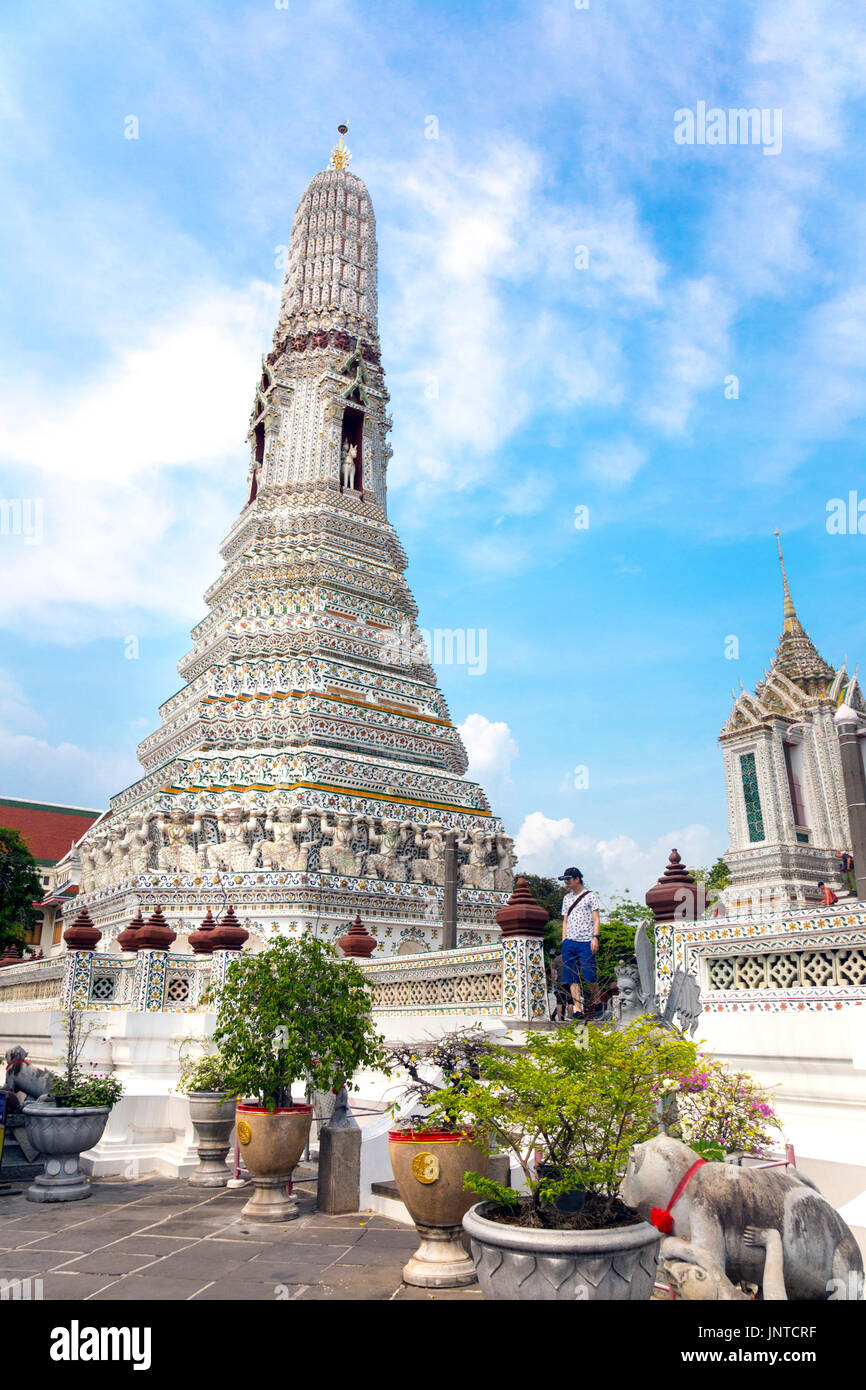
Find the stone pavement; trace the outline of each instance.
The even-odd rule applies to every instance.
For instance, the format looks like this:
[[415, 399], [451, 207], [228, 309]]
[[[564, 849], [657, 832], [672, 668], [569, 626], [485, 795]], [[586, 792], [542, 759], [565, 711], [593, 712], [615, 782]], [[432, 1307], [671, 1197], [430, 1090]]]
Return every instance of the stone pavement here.
[[[415, 1230], [373, 1213], [328, 1217], [315, 1211], [315, 1182], [297, 1183], [300, 1218], [285, 1225], [260, 1225], [242, 1220], [240, 1213], [250, 1191], [194, 1189], [182, 1181], [147, 1178], [139, 1180], [105, 1179], [94, 1181], [92, 1198], [73, 1203], [41, 1204], [28, 1202], [23, 1195], [0, 1197], [0, 1281], [41, 1278], [44, 1300], [123, 1301], [482, 1299], [477, 1284], [464, 1290], [433, 1292], [403, 1285], [401, 1268], [418, 1242]], [[299, 1179], [312, 1171], [301, 1169]]]

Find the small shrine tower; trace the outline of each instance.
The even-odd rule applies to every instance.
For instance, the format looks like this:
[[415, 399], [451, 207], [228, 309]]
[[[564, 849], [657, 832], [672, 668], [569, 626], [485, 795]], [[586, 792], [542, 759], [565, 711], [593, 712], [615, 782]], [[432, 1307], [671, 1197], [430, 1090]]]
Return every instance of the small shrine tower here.
[[742, 689], [721, 732], [728, 806], [730, 846], [725, 856], [732, 878], [723, 895], [729, 912], [766, 911], [772, 906], [781, 911], [819, 903], [819, 880], [843, 892], [838, 855], [852, 848], [835, 713], [844, 700], [866, 724], [866, 710], [857, 679], [842, 667], [838, 672], [821, 657], [799, 620], [791, 595], [777, 530], [783, 592], [783, 626], [773, 662], [752, 694]]

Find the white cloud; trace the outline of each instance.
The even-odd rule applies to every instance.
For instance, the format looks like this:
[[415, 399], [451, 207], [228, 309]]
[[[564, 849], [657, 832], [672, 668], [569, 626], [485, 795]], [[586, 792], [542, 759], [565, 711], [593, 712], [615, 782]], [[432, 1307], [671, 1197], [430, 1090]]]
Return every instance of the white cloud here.
[[519, 754], [518, 745], [512, 736], [508, 724], [502, 721], [490, 721], [482, 714], [472, 713], [457, 727], [469, 756], [468, 777], [484, 782], [492, 777], [499, 779], [507, 779], [510, 773], [511, 763]]
[[131, 749], [127, 755], [83, 748], [70, 742], [51, 743], [39, 735], [45, 721], [32, 710], [24, 693], [5, 672], [0, 671], [0, 766], [3, 778], [2, 791], [4, 795], [97, 808], [106, 804], [109, 796], [132, 781], [140, 772]]
[[627, 891], [640, 900], [664, 870], [671, 848], [676, 847], [687, 865], [696, 866], [711, 863], [722, 850], [706, 825], [692, 825], [660, 835], [644, 849], [631, 837], [623, 834], [605, 840], [575, 833], [574, 822], [568, 818], [556, 820], [536, 811], [527, 815], [515, 839], [515, 849], [519, 858], [518, 871], [556, 877], [573, 864], [580, 869], [587, 884], [606, 896]]
[[255, 283], [244, 292], [213, 290], [186, 305], [173, 319], [139, 327], [137, 341], [77, 389], [52, 394], [9, 381], [0, 401], [0, 455], [5, 465], [5, 489], [43, 500], [44, 543], [28, 544], [21, 536], [3, 536], [0, 543], [4, 582], [0, 588], [0, 623], [66, 641], [130, 629], [128, 621], [187, 622], [201, 614], [200, 595], [218, 571], [217, 544], [242, 504], [247, 462], [244, 434], [258, 361], [275, 311], [275, 290]]
[[624, 485], [632, 481], [646, 460], [647, 452], [629, 439], [621, 438], [597, 446], [588, 453], [585, 460], [585, 468], [589, 475], [599, 481], [615, 487]]

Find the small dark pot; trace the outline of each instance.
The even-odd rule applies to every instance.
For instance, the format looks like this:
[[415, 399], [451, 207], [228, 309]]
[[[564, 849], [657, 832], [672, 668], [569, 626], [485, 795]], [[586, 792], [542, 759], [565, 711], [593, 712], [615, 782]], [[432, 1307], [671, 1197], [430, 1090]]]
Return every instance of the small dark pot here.
[[[562, 1194], [555, 1199], [554, 1205], [556, 1210], [563, 1214], [574, 1214], [579, 1212], [584, 1208], [586, 1194], [584, 1190], [579, 1188]], [[561, 1172], [557, 1166], [549, 1163], [538, 1163], [537, 1168], [537, 1176], [555, 1181], [560, 1180]]]

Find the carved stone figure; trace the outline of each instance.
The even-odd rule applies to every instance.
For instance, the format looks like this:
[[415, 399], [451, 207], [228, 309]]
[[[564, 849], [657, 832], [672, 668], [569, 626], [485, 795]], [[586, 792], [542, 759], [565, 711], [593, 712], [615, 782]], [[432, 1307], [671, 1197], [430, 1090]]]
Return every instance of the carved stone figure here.
[[468, 862], [459, 866], [460, 881], [463, 886], [479, 889], [492, 889], [494, 885], [494, 869], [486, 863], [490, 845], [490, 838], [484, 830], [478, 829], [471, 832], [465, 839], [460, 842], [463, 847], [468, 847], [469, 853]]
[[80, 846], [79, 854], [81, 867], [80, 872], [80, 887], [82, 893], [90, 893], [95, 886], [96, 863], [95, 858], [95, 847], [92, 843], [86, 842]]
[[674, 976], [664, 1012], [660, 1013], [655, 988], [655, 963], [654, 948], [642, 923], [635, 933], [635, 962], [620, 961], [616, 968], [618, 994], [615, 1004], [615, 1027], [622, 1028], [641, 1016], [657, 1019], [664, 1027], [673, 1027], [676, 1016], [683, 1031], [694, 1034], [701, 1014], [700, 991], [696, 976], [678, 969]]
[[352, 849], [352, 840], [355, 834], [355, 818], [347, 814], [339, 814], [336, 819], [336, 824], [331, 824], [329, 819], [323, 816], [321, 822], [321, 835], [331, 840], [331, 845], [323, 844], [320, 853], [321, 871], [357, 877], [361, 874], [361, 856]]
[[357, 451], [357, 446], [346, 440], [343, 446], [342, 457], [342, 481], [344, 490], [354, 490], [355, 486]]
[[415, 859], [412, 863], [412, 877], [415, 882], [426, 882], [440, 887], [444, 886], [445, 864], [445, 838], [443, 826], [436, 822], [424, 828], [420, 826], [415, 836], [415, 846], [427, 845], [427, 857]]
[[269, 869], [280, 868], [286, 870], [306, 870], [309, 852], [309, 842], [302, 841], [311, 828], [307, 814], [302, 814], [300, 822], [292, 823], [293, 808], [281, 805], [266, 819], [265, 826], [266, 837], [261, 846], [262, 862], [264, 867]]
[[158, 853], [158, 866], [161, 870], [194, 873], [199, 867], [203, 867], [203, 857], [195, 848], [192, 837], [201, 833], [201, 822], [197, 815], [190, 824], [188, 813], [181, 808], [173, 807], [170, 812], [168, 824], [161, 812], [157, 818], [157, 827], [162, 838], [162, 844]]
[[113, 880], [112, 863], [114, 852], [113, 838], [110, 831], [106, 829], [97, 834], [94, 845], [94, 887], [98, 889], [109, 885]]
[[27, 1051], [21, 1046], [14, 1046], [5, 1052], [6, 1069], [6, 1088], [13, 1092], [21, 1092], [31, 1099], [36, 1099], [48, 1093], [56, 1074], [47, 1069], [38, 1067], [27, 1060]]
[[248, 820], [244, 820], [244, 807], [239, 803], [233, 803], [222, 808], [218, 813], [217, 822], [220, 841], [207, 847], [207, 861], [210, 868], [215, 870], [224, 869], [236, 872], [247, 871], [255, 867], [257, 848], [250, 849], [246, 837], [247, 830], [255, 823], [255, 816], [250, 816]]
[[[664, 1262], [664, 1271], [675, 1294], [684, 1301], [751, 1301], [752, 1294], [746, 1292], [743, 1287], [733, 1284], [719, 1268], [707, 1269], [701, 1265], [673, 1259]], [[744, 1237], [746, 1244], [765, 1250], [764, 1268], [760, 1284], [762, 1301], [786, 1301], [787, 1297], [784, 1280], [783, 1242], [780, 1234], [777, 1230], [746, 1227]]]
[[[863, 1261], [854, 1236], [837, 1211], [808, 1179], [793, 1170], [752, 1169], [711, 1161], [696, 1169], [670, 1212], [670, 1224], [660, 1252], [663, 1260], [695, 1265], [704, 1270], [712, 1281], [761, 1282], [769, 1260], [772, 1297], [811, 1301], [861, 1299], [863, 1291]], [[675, 1190], [697, 1159], [692, 1148], [664, 1134], [632, 1148], [621, 1192], [623, 1200], [649, 1221], [654, 1208], [666, 1214]], [[776, 1232], [782, 1245], [782, 1281], [780, 1286], [773, 1264], [774, 1236]], [[678, 1274], [682, 1288], [706, 1281], [687, 1280]]]
[[513, 887], [513, 870], [518, 858], [513, 849], [513, 837], [501, 835], [496, 837], [496, 844], [497, 864], [494, 869], [494, 881], [493, 885], [496, 890], [510, 892]]
[[132, 876], [148, 872], [150, 865], [150, 851], [149, 824], [151, 813], [132, 812], [127, 816], [126, 831], [121, 843], [125, 855], [127, 873]]
[[407, 880], [407, 865], [405, 859], [401, 858], [399, 853], [405, 844], [412, 829], [411, 822], [401, 823], [395, 819], [383, 821], [382, 832], [377, 832], [371, 823], [369, 832], [371, 845], [378, 847], [377, 852], [368, 856], [367, 863], [367, 873], [373, 872], [380, 878], [403, 882]]

